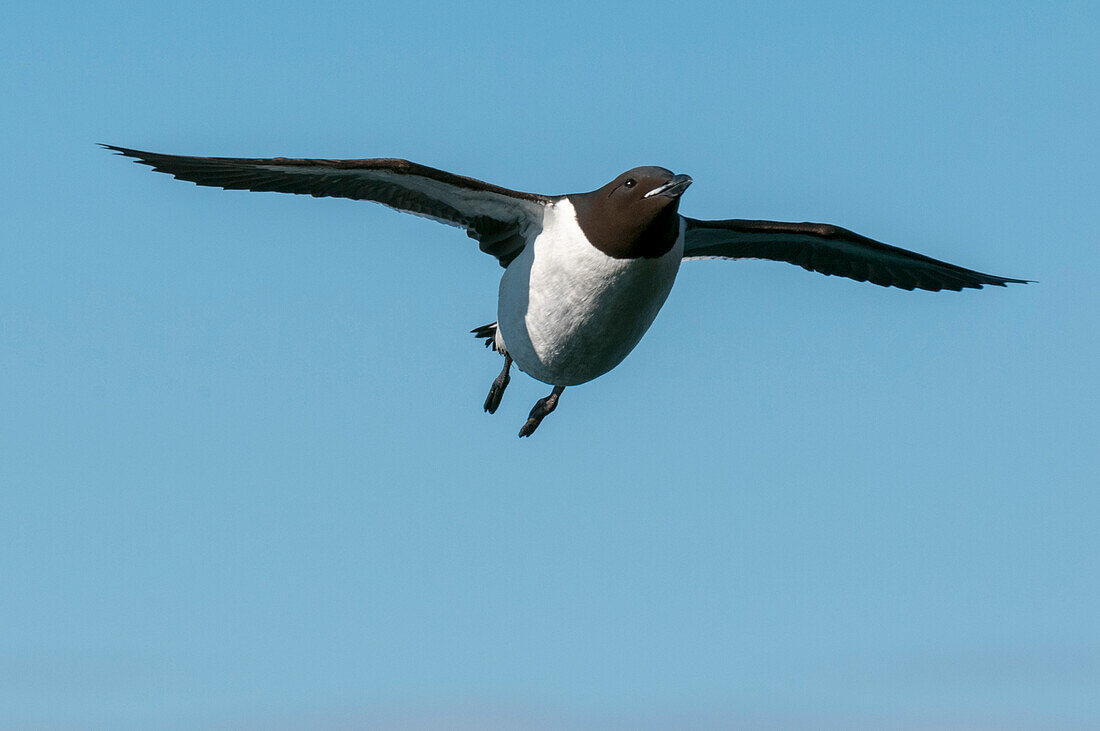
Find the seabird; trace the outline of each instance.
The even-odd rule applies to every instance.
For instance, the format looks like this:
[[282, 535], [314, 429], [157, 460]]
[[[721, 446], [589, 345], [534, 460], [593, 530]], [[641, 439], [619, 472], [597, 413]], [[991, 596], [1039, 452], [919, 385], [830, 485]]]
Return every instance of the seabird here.
[[102, 145], [155, 170], [204, 186], [366, 200], [461, 228], [505, 268], [499, 287], [497, 321], [470, 331], [503, 356], [505, 362], [483, 405], [486, 412], [494, 413], [509, 382], [511, 364], [554, 389], [535, 404], [518, 436], [528, 437], [556, 407], [564, 388], [596, 379], [619, 364], [639, 342], [667, 298], [683, 259], [770, 259], [799, 265], [808, 270], [909, 290], [939, 291], [1028, 282], [977, 272], [867, 238], [835, 225], [736, 219], [698, 220], [678, 214], [679, 200], [693, 179], [657, 166], [638, 167], [623, 173], [597, 190], [580, 194], [544, 195], [516, 191], [400, 159], [258, 159], [176, 156]]

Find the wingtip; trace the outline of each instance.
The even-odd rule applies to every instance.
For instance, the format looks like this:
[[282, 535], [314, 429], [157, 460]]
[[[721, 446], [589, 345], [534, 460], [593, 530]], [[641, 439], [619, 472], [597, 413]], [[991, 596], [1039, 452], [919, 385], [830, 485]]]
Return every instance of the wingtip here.
[[130, 149], [105, 143], [95, 143], [102, 148], [111, 151], [117, 155], [128, 156], [132, 156], [135, 151]]
[[1031, 280], [1003, 277], [991, 275], [982, 275], [988, 278], [986, 281], [981, 281], [975, 284], [964, 285], [971, 288], [982, 289], [987, 286], [996, 286], [1006, 288], [1011, 284], [1020, 284], [1024, 285], [1037, 283], [1037, 280]]
[[133, 158], [135, 162], [143, 162], [146, 155], [154, 154], [143, 151], [114, 145], [105, 143], [95, 143], [103, 148], [112, 152], [117, 155]]

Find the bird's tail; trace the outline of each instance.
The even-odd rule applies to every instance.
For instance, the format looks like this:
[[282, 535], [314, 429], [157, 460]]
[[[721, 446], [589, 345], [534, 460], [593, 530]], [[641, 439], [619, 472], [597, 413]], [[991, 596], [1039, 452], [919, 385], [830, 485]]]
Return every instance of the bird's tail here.
[[497, 323], [493, 322], [482, 326], [477, 327], [470, 331], [476, 338], [485, 339], [485, 347], [491, 347], [496, 350]]

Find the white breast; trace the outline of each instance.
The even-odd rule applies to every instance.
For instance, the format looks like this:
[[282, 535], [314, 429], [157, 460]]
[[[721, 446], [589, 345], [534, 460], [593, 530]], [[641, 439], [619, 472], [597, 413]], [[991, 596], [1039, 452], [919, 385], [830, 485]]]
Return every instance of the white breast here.
[[576, 220], [575, 211], [568, 199], [561, 199], [546, 211], [542, 232], [508, 265], [500, 284], [498, 306], [498, 330], [508, 352], [521, 370], [550, 385], [567, 386], [583, 383], [608, 372], [626, 357], [651, 325], [673, 286], [683, 253], [684, 221], [674, 247], [660, 258], [618, 259], [607, 256], [588, 242]]

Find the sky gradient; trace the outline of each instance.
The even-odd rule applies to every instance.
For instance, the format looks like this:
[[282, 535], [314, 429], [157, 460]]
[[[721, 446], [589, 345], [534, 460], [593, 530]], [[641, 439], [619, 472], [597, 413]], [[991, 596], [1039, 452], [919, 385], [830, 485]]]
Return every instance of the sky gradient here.
[[[0, 29], [0, 201], [0, 728], [685, 727], [1095, 728], [1100, 722], [1100, 337], [1100, 234], [1100, 9], [1095, 3], [825, 4], [576, 3], [436, 5], [200, 3], [166, 9], [142, 4], [25, 4], [8, 9]], [[515, 435], [544, 386], [517, 372], [496, 416], [480, 408], [501, 363], [467, 332], [494, 319], [499, 267], [458, 230], [361, 202], [195, 188], [107, 154], [97, 141], [183, 155], [401, 157], [516, 189], [553, 194], [594, 189], [631, 166], [655, 163], [695, 178], [680, 207], [690, 217], [825, 221], [982, 272], [1040, 280], [1032, 286], [937, 294], [886, 289], [767, 262], [687, 262], [656, 324], [620, 368], [571, 390], [529, 441]]]

